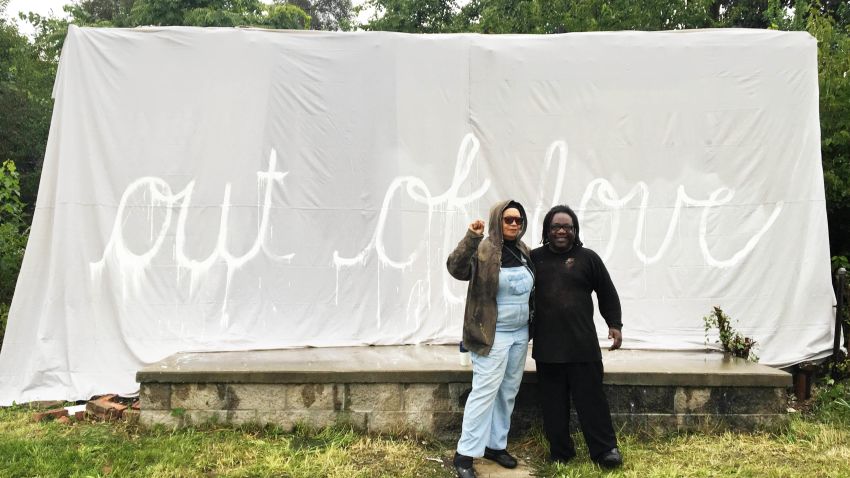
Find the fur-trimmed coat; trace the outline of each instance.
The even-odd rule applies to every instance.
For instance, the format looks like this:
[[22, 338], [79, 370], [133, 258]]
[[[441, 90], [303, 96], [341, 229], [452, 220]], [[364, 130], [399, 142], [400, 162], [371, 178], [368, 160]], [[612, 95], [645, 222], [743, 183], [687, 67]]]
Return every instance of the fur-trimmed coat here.
[[[469, 281], [467, 294], [462, 337], [464, 347], [480, 355], [488, 355], [494, 341], [498, 309], [496, 300], [499, 284], [499, 276], [503, 246], [502, 219], [503, 212], [513, 200], [508, 200], [496, 204], [491, 208], [488, 226], [488, 236], [479, 235], [468, 229], [464, 237], [447, 259], [448, 272], [458, 280]], [[521, 240], [526, 230], [528, 221], [524, 208], [518, 207], [524, 221], [517, 238], [517, 246], [525, 257], [527, 264], [531, 266], [529, 249]], [[529, 304], [533, 306], [533, 297]], [[517, 207], [516, 203], [510, 207]]]

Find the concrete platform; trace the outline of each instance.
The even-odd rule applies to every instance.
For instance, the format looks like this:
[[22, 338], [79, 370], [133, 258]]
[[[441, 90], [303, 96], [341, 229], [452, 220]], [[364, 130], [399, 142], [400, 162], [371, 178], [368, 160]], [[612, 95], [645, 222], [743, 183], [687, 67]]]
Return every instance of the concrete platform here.
[[[341, 422], [372, 432], [393, 432], [412, 429], [449, 438], [459, 431], [465, 399], [471, 387], [471, 366], [461, 366], [456, 346], [403, 346], [315, 348], [238, 352], [180, 353], [138, 371], [137, 379], [142, 385], [142, 423], [182, 426], [213, 420], [237, 424], [250, 422], [273, 423], [289, 428], [300, 422], [319, 427]], [[653, 432], [710, 427], [738, 429], [774, 429], [785, 422], [786, 391], [793, 384], [789, 373], [712, 351], [687, 352], [623, 350], [604, 352], [606, 390], [615, 423]], [[540, 422], [534, 363], [529, 354], [522, 388], [517, 398], [513, 430], [521, 432]]]

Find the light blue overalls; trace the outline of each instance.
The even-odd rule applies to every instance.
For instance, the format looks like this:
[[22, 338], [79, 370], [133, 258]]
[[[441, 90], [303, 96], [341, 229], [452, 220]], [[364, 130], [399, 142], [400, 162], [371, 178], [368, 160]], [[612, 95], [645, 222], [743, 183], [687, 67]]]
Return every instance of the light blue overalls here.
[[488, 356], [470, 353], [473, 367], [472, 389], [465, 405], [461, 436], [456, 449], [459, 454], [474, 457], [482, 457], [486, 447], [496, 450], [506, 449], [510, 420], [522, 378], [526, 359], [529, 337], [528, 323], [529, 319], [529, 299], [533, 283], [533, 276], [526, 267], [500, 268], [498, 290], [496, 299], [498, 310], [494, 343]]

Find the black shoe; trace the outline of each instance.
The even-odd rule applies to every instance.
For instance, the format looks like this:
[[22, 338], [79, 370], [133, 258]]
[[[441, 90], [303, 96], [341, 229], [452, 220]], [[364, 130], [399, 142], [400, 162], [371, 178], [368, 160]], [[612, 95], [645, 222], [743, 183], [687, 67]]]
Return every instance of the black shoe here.
[[506, 451], [505, 449], [501, 450], [494, 450], [489, 448], [485, 448], [484, 458], [494, 461], [503, 467], [511, 469], [516, 467], [518, 464], [517, 460]]
[[465, 468], [459, 465], [454, 465], [455, 470], [458, 478], [477, 478], [473, 467]]
[[458, 478], [477, 478], [473, 466], [473, 458], [455, 453], [453, 461], [453, 465], [456, 472]]
[[559, 464], [565, 465], [572, 461], [575, 456], [576, 455], [564, 456], [556, 456], [552, 455], [551, 457], [550, 455], [549, 461]]
[[607, 469], [611, 469], [616, 468], [622, 466], [623, 462], [623, 458], [618, 449], [616, 447], [604, 453], [598, 458], [597, 463], [602, 467]]

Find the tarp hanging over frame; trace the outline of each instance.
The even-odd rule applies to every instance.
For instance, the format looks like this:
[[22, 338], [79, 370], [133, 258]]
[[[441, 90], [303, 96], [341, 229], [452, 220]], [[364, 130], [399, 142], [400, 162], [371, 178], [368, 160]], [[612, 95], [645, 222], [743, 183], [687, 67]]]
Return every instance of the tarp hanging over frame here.
[[472, 219], [485, 218], [490, 204], [507, 196], [523, 202], [533, 219], [526, 243], [538, 246], [543, 213], [553, 204], [568, 203], [579, 211], [584, 243], [604, 257], [623, 301], [625, 348], [704, 349], [703, 317], [717, 304], [738, 321], [738, 329], [759, 341], [762, 363], [784, 365], [822, 355], [831, 347], [832, 295], [820, 145], [815, 40], [806, 33], [744, 30], [592, 33], [543, 36], [415, 35], [388, 33], [328, 33], [196, 28], [86, 29], [70, 27], [55, 88], [56, 102], [34, 221], [0, 359], [0, 404], [57, 398], [82, 399], [98, 393], [133, 391], [135, 370], [175, 352], [343, 345], [445, 343], [459, 340], [465, 287], [445, 272], [445, 259]]

